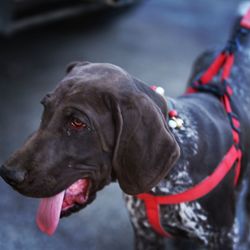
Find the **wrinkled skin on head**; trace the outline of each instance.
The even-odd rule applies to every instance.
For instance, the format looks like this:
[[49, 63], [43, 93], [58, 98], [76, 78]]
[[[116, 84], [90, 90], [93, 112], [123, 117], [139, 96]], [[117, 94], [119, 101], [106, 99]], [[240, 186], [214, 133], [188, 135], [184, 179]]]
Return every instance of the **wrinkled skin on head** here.
[[35, 197], [48, 197], [56, 194], [68, 187], [78, 179], [87, 178], [91, 179], [91, 194], [95, 193], [113, 180], [117, 179], [123, 191], [129, 194], [136, 194], [148, 191], [162, 179], [167, 174], [179, 155], [179, 148], [173, 136], [169, 130], [163, 114], [167, 112], [165, 102], [156, 94], [147, 90], [145, 85], [134, 79], [127, 73], [120, 68], [110, 64], [75, 63], [69, 66], [67, 75], [59, 84], [54, 91], [44, 97], [42, 101], [44, 109], [40, 126], [37, 131], [30, 136], [26, 142], [4, 165], [16, 175], [23, 175], [23, 180], [17, 183], [8, 179], [7, 182], [24, 195]]

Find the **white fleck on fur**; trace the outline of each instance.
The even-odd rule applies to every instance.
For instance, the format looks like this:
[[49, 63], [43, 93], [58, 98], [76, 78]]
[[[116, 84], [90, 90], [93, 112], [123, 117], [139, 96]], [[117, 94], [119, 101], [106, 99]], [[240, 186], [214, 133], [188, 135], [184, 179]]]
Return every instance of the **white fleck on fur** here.
[[232, 239], [233, 241], [233, 249], [237, 250], [237, 248], [239, 241], [239, 222], [237, 218], [235, 218], [235, 221], [233, 226], [231, 232], [228, 233], [228, 237]]
[[187, 171], [187, 166], [190, 164], [187, 162], [181, 166], [178, 167], [178, 170], [171, 171], [167, 179], [162, 180], [157, 186], [156, 188], [152, 189], [153, 194], [158, 192], [158, 190], [166, 194], [172, 194], [181, 192], [185, 190], [193, 184], [192, 180], [189, 175]]
[[[143, 229], [142, 231], [138, 218], [139, 219], [137, 214], [139, 209], [143, 207], [142, 205], [142, 201], [138, 199], [136, 199], [132, 196], [130, 195], [124, 194], [124, 200], [125, 198], [127, 208], [130, 214], [130, 216], [131, 222], [136, 229], [138, 234], [141, 235], [145, 234], [144, 233]], [[147, 219], [143, 221], [144, 226], [149, 227], [150, 227], [149, 223], [148, 223]], [[146, 218], [146, 214], [144, 209], [142, 210], [145, 214], [145, 218]]]
[[204, 224], [201, 222], [207, 221], [207, 217], [204, 212], [201, 208], [200, 204], [197, 202], [194, 202], [190, 203], [183, 203], [179, 204], [179, 215], [183, 224], [183, 225], [187, 231], [193, 235], [197, 236], [200, 239], [206, 244], [208, 244], [207, 238], [208, 234], [208, 232], [200, 225]]

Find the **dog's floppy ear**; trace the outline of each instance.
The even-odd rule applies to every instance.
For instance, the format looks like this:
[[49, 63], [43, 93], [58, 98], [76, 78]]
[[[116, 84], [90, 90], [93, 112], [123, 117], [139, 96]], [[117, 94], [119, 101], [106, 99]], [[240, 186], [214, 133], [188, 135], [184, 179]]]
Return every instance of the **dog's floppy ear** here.
[[116, 142], [113, 157], [113, 168], [121, 188], [125, 193], [133, 195], [149, 191], [153, 187], [166, 175], [179, 156], [179, 147], [175, 139], [171, 133], [160, 109], [148, 96], [140, 92], [132, 95], [127, 98], [127, 101], [116, 101], [113, 106], [115, 126]]

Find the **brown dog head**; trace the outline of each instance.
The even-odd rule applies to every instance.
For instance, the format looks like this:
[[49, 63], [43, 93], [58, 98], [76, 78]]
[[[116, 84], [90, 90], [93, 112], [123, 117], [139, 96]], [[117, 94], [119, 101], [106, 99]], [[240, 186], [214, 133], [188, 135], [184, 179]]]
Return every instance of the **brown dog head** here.
[[106, 185], [113, 179], [117, 179], [123, 191], [133, 195], [149, 191], [153, 187], [166, 175], [179, 156], [179, 148], [167, 125], [164, 115], [164, 108], [160, 109], [162, 101], [156, 101], [160, 98], [153, 92], [149, 94], [144, 91], [147, 87], [120, 68], [111, 64], [91, 63], [78, 63], [70, 66], [66, 77], [62, 80], [54, 91], [46, 96], [42, 101], [44, 108], [40, 127], [27, 141], [1, 168], [1, 176], [18, 191], [23, 194], [34, 197], [48, 197], [57, 194], [79, 180], [86, 180], [82, 185], [88, 186], [90, 197]]

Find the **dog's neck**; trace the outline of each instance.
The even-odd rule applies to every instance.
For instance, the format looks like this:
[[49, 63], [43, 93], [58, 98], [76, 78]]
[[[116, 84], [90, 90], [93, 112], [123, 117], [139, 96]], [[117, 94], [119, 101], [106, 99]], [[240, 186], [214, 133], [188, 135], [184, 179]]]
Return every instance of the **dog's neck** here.
[[[182, 128], [169, 128], [169, 129], [176, 139], [181, 151], [181, 155], [179, 159], [170, 172], [168, 176], [162, 179], [162, 180], [152, 191], [156, 190], [165, 193], [173, 193], [183, 191], [193, 185], [193, 181], [189, 174], [190, 158], [194, 158], [197, 154], [199, 141], [199, 136], [195, 121], [184, 105], [176, 99], [169, 97], [165, 98], [151, 89], [151, 88], [145, 85], [138, 81], [138, 88], [147, 95], [154, 101], [161, 110], [168, 123], [169, 117], [168, 112], [172, 109], [176, 109], [180, 116], [185, 122]], [[178, 183], [178, 185], [175, 184]]]
[[[164, 177], [152, 191], [157, 193], [168, 194], [178, 193], [182, 192], [186, 190], [194, 185], [194, 179], [191, 173], [191, 166], [193, 165], [192, 161], [197, 157], [199, 148], [199, 144], [200, 136], [198, 130], [197, 125], [194, 118], [191, 113], [189, 113], [185, 106], [180, 102], [178, 102], [178, 99], [167, 97], [166, 104], [169, 110], [173, 109], [177, 111], [179, 116], [184, 122], [183, 126], [174, 128], [169, 127], [170, 131], [174, 136], [180, 148], [180, 157], [174, 165], [168, 175]], [[166, 121], [168, 124], [169, 119], [167, 111], [166, 117]]]
[[[219, 100], [215, 96], [206, 94], [195, 95], [191, 97], [189, 96], [183, 96], [176, 98], [171, 98], [167, 97], [168, 101], [163, 97], [156, 93], [148, 87], [148, 91], [152, 92], [151, 95], [155, 94], [154, 97], [159, 100], [157, 102], [152, 98], [155, 103], [160, 107], [160, 105], [164, 107], [162, 112], [166, 118], [167, 124], [169, 120], [168, 111], [172, 109], [176, 110], [180, 119], [184, 122], [182, 127], [168, 128], [174, 136], [180, 148], [181, 153], [179, 159], [174, 165], [168, 175], [163, 178], [153, 190], [154, 190], [158, 193], [170, 194], [182, 192], [191, 187], [209, 175], [211, 171], [215, 168], [228, 149], [228, 145], [231, 145], [231, 129], [228, 121], [226, 118], [221, 121], [221, 117], [225, 115], [224, 110]], [[217, 135], [216, 144], [206, 144], [214, 135]], [[201, 174], [200, 167], [201, 162], [202, 164], [202, 172]], [[207, 107], [205, 113], [203, 107]], [[220, 126], [218, 126], [218, 121], [220, 121]], [[207, 116], [205, 121], [204, 119], [205, 115]], [[207, 134], [203, 134], [205, 130]], [[163, 105], [162, 102], [166, 103]]]

